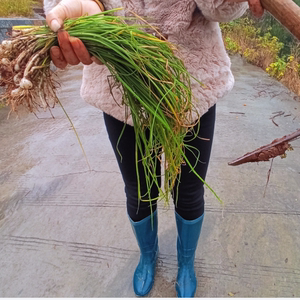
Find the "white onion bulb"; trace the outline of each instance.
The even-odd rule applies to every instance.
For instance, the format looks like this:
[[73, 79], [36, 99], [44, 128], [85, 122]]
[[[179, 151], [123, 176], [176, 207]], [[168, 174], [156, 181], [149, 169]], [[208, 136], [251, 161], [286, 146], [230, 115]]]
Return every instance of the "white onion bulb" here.
[[16, 31], [12, 31], [11, 35], [12, 37], [16, 37], [20, 35], [20, 32]]
[[2, 64], [8, 66], [10, 65], [10, 63], [9, 59], [5, 58], [2, 58], [1, 63]]
[[4, 40], [2, 43], [2, 47], [7, 50], [11, 50], [13, 47], [13, 45], [11, 41], [9, 40]]
[[16, 74], [14, 77], [14, 83], [17, 85], [19, 85], [21, 80], [21, 78], [20, 74]]
[[18, 96], [20, 93], [20, 88], [15, 88], [17, 89], [12, 90], [11, 95], [13, 97]]
[[33, 85], [31, 81], [25, 78], [22, 78], [21, 82], [20, 83], [20, 88], [28, 90], [33, 88]]
[[16, 63], [14, 67], [15, 71], [18, 72], [20, 71], [20, 67], [19, 64]]

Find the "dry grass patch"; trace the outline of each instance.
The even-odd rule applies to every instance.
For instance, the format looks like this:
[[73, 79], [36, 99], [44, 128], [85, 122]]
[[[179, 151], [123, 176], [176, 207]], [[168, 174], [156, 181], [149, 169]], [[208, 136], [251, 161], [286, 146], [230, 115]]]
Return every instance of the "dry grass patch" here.
[[290, 53], [284, 56], [281, 52], [285, 45], [280, 41], [278, 37], [274, 36], [268, 31], [266, 33], [262, 33], [260, 28], [256, 27], [254, 21], [248, 18], [242, 18], [242, 19], [221, 25], [225, 46], [230, 53], [237, 53], [245, 57], [247, 61], [265, 70], [268, 74], [284, 84], [293, 92], [300, 96], [300, 43], [296, 44], [290, 49]]
[[33, 15], [33, 6], [36, 2], [32, 0], [1, 0], [0, 9], [0, 17], [11, 17], [20, 16], [29, 17]]

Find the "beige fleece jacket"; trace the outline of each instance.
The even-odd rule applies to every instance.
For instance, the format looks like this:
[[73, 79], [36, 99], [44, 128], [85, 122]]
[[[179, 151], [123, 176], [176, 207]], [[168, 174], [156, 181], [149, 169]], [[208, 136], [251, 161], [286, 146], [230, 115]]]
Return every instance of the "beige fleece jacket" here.
[[[248, 7], [247, 2], [237, 3], [229, 3], [224, 0], [101, 0], [107, 10], [119, 7], [126, 8], [119, 14], [126, 14], [126, 10], [131, 10], [142, 16], [146, 16], [151, 23], [159, 27], [161, 32], [168, 36], [168, 40], [178, 46], [182, 57], [189, 72], [204, 84], [205, 88], [193, 81], [192, 85], [194, 100], [194, 105], [199, 113], [194, 115], [194, 119], [202, 115], [221, 98], [233, 88], [234, 79], [230, 69], [230, 60], [225, 50], [218, 22], [226, 22], [241, 17]], [[94, 64], [84, 67], [81, 95], [85, 101], [125, 123], [125, 109], [122, 105], [122, 95], [118, 89], [113, 90], [114, 97], [112, 97], [108, 81], [109, 72], [106, 67]], [[61, 1], [59, 0], [44, 0], [44, 6], [46, 14]], [[127, 123], [132, 125], [132, 120], [128, 118]]]

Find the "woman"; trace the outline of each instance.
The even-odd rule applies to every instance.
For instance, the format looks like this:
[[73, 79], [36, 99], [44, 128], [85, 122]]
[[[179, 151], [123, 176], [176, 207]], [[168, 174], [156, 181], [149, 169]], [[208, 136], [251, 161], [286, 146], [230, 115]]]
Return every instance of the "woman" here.
[[[198, 174], [205, 179], [210, 156], [215, 120], [215, 103], [233, 87], [234, 81], [230, 68], [230, 60], [225, 51], [218, 23], [233, 20], [243, 15], [249, 5], [253, 13], [257, 16], [263, 15], [263, 9], [259, 0], [114, 0], [102, 0], [105, 10], [121, 7], [126, 8], [118, 14], [125, 14], [129, 11], [133, 11], [141, 16], [146, 16], [151, 23], [159, 28], [161, 33], [171, 42], [178, 45], [186, 66], [191, 74], [199, 79], [206, 87], [204, 88], [197, 84], [192, 84], [192, 88], [195, 98], [194, 105], [197, 110], [193, 121], [197, 123], [200, 114], [200, 131], [195, 130], [200, 138], [187, 138], [186, 142], [200, 151], [200, 160], [195, 162], [195, 156], [187, 152], [188, 157]], [[156, 202], [152, 202], [152, 208], [147, 201], [139, 203], [137, 193], [137, 178], [135, 164], [135, 145], [134, 132], [131, 119], [125, 119], [125, 111], [122, 101], [121, 93], [117, 90], [113, 90], [113, 98], [107, 79], [109, 72], [105, 66], [100, 66], [98, 61], [89, 54], [81, 41], [70, 36], [65, 32], [61, 31], [58, 36], [60, 47], [52, 47], [51, 52], [52, 59], [57, 68], [64, 68], [68, 65], [85, 64], [81, 94], [86, 101], [102, 110], [109, 137], [116, 155], [125, 185], [125, 189], [127, 200], [127, 210], [133, 230], [140, 248], [140, 261], [135, 271], [133, 280], [135, 293], [139, 296], [147, 295], [153, 287], [158, 249]], [[203, 185], [187, 166], [182, 166], [180, 182], [174, 187], [173, 198], [177, 200], [175, 211], [178, 234], [177, 244], [178, 256], [178, 272], [176, 285], [177, 295], [181, 297], [193, 297], [197, 286], [197, 282], [194, 270], [194, 259], [204, 215], [204, 189]], [[55, 31], [59, 30], [65, 18], [72, 18], [87, 14], [99, 13], [103, 8], [102, 4], [97, 0], [60, 0], [45, 0], [44, 4], [49, 26]], [[142, 172], [143, 168], [139, 166], [141, 181], [142, 195], [146, 188]], [[120, 134], [124, 127], [124, 122], [128, 123], [116, 150]], [[158, 190], [154, 187], [151, 191], [151, 195], [154, 199], [158, 194]], [[156, 174], [160, 177], [160, 166]], [[122, 160], [117, 151], [121, 152]], [[154, 226], [151, 219], [154, 218]]]

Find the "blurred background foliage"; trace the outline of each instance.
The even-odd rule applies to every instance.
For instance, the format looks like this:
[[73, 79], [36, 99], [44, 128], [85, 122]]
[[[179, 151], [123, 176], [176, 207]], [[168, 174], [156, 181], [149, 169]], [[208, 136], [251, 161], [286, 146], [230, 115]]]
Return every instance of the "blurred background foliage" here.
[[[260, 19], [254, 18], [249, 11], [245, 16], [237, 20], [227, 23], [221, 23], [221, 27], [225, 45], [228, 51], [233, 54], [240, 54], [249, 62], [262, 68], [271, 76], [280, 81], [299, 96], [300, 94], [300, 46], [299, 41], [292, 36], [273, 16], [266, 12], [263, 18]], [[300, 0], [293, 1], [300, 6]]]

